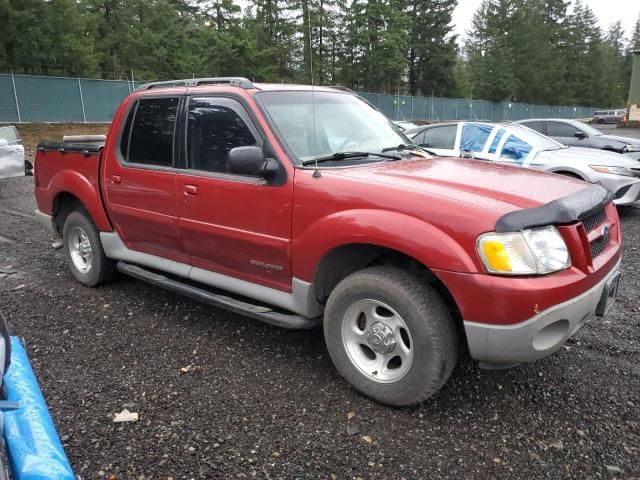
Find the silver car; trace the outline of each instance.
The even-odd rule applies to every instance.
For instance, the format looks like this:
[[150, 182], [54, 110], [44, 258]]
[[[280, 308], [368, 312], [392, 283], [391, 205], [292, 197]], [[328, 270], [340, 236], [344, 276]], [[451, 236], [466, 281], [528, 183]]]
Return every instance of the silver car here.
[[511, 123], [495, 124], [479, 122], [452, 122], [421, 127], [405, 133], [415, 143], [440, 156], [475, 158], [517, 166], [539, 169], [581, 179], [593, 183], [600, 183], [614, 194], [614, 204], [627, 205], [640, 201], [640, 161], [628, 157], [617, 153], [578, 147], [567, 147], [525, 126]]
[[25, 151], [18, 134], [17, 129], [13, 126], [2, 126], [0, 129], [0, 179], [20, 176], [24, 176], [27, 170], [25, 160]]

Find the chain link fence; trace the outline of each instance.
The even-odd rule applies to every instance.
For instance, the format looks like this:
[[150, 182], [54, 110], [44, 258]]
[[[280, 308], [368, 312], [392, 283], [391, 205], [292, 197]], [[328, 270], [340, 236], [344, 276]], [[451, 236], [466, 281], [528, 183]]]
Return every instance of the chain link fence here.
[[[142, 83], [132, 81], [0, 74], [0, 122], [7, 123], [36, 122], [110, 122], [120, 101]], [[487, 120], [491, 121], [516, 120], [539, 117], [571, 118], [591, 118], [593, 111], [601, 108], [578, 106], [556, 106], [479, 100], [363, 93], [359, 94], [374, 105], [390, 118], [396, 120], [436, 121], [455, 120]]]

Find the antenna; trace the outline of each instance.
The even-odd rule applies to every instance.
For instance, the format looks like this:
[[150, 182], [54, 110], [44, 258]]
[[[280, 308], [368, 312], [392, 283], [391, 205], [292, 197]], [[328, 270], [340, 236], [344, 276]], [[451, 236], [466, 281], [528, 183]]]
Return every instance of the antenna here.
[[307, 11], [307, 18], [309, 37], [309, 51], [310, 65], [311, 85], [312, 107], [313, 142], [313, 154], [315, 161], [315, 170], [313, 174], [313, 178], [318, 178], [322, 175], [318, 169], [317, 158], [316, 124], [315, 106], [314, 83], [313, 60], [312, 37], [312, 33], [310, 11], [309, 5]]

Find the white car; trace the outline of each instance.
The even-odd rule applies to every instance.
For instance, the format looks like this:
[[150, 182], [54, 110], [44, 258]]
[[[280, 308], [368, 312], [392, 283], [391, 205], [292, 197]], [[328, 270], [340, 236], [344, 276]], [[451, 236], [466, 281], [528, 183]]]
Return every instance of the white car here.
[[17, 129], [13, 126], [2, 126], [0, 129], [0, 179], [23, 176], [29, 171], [28, 165], [25, 161], [25, 151], [18, 134]]
[[614, 194], [614, 203], [621, 205], [632, 204], [640, 200], [640, 162], [618, 153], [579, 147], [568, 147], [525, 126], [511, 123], [496, 124], [480, 122], [452, 122], [421, 127], [404, 133], [417, 144], [438, 156], [474, 158], [523, 167], [533, 168], [566, 175], [593, 183], [599, 183]]

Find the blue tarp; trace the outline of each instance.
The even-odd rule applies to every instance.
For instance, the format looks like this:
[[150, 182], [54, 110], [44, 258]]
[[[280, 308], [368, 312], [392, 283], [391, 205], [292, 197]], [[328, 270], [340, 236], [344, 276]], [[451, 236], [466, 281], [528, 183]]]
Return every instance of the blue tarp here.
[[17, 338], [11, 337], [11, 364], [4, 376], [8, 400], [19, 402], [20, 408], [4, 413], [4, 432], [13, 478], [17, 480], [73, 480], [74, 476], [70, 465], [66, 456], [22, 343]]
[[488, 151], [488, 153], [495, 153], [499, 144], [500, 141], [505, 132], [505, 128], [500, 128], [497, 132], [494, 138]]
[[513, 159], [518, 161], [518, 163], [522, 163], [526, 157], [532, 149], [531, 145], [517, 137], [513, 135], [510, 135], [505, 142], [502, 149], [501, 154], [501, 158], [506, 158]]
[[460, 150], [465, 151], [478, 152], [482, 151], [490, 135], [495, 126], [471, 123], [468, 123], [463, 125], [460, 144]]

